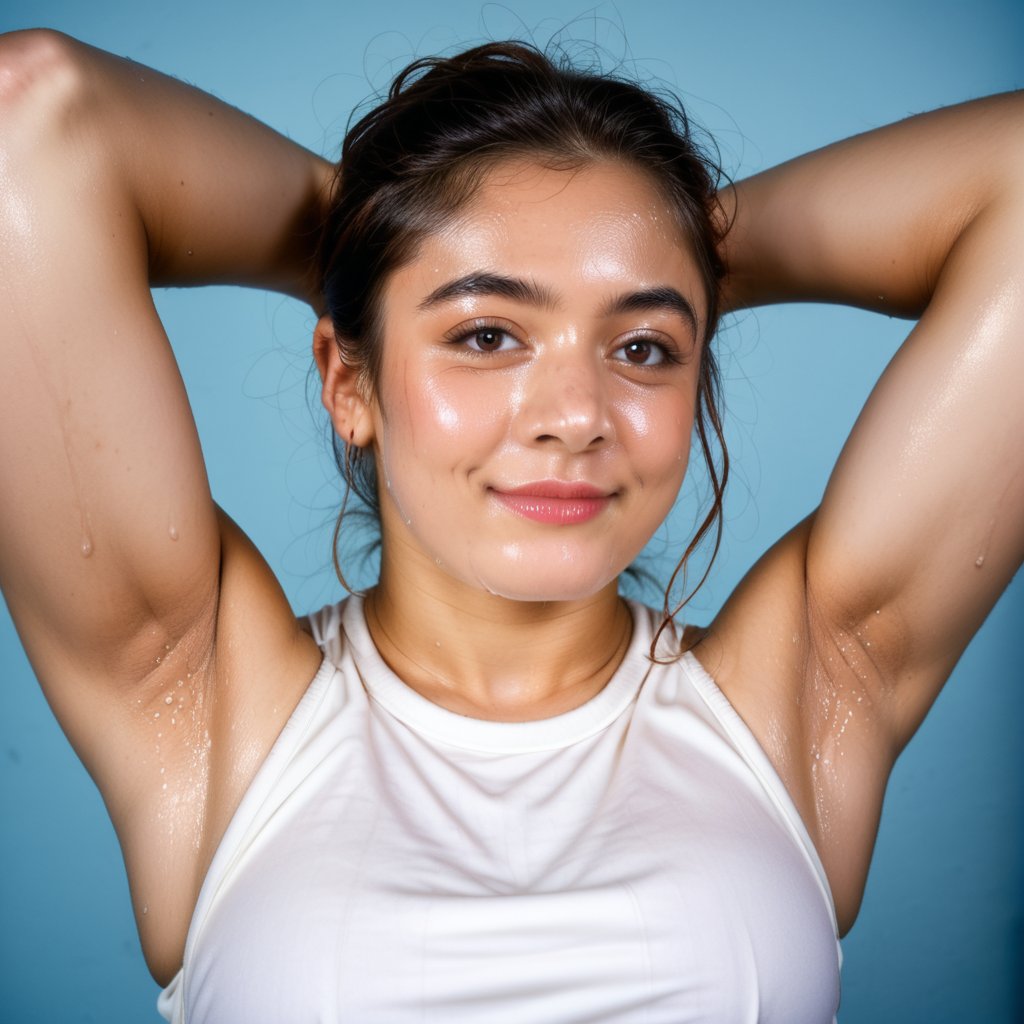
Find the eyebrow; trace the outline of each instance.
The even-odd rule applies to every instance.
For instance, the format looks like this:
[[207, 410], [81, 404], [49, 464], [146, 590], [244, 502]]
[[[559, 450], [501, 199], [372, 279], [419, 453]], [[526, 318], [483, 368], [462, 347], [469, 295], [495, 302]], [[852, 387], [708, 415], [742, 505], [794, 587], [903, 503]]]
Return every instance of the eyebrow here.
[[690, 301], [674, 287], [664, 285], [625, 294], [611, 300], [600, 312], [606, 317], [622, 313], [665, 310], [674, 313], [687, 323], [696, 339], [698, 332], [698, 317]]
[[[440, 304], [469, 296], [498, 296], [526, 304], [549, 308], [558, 307], [558, 298], [552, 291], [533, 281], [489, 272], [473, 272], [438, 287], [419, 303], [418, 309], [424, 311]], [[676, 314], [690, 327], [695, 339], [698, 333], [698, 317], [690, 301], [674, 287], [662, 285], [621, 295], [610, 300], [601, 310], [601, 317], [607, 317], [632, 312], [665, 311]]]
[[474, 272], [440, 286], [419, 303], [418, 309], [422, 311], [443, 303], [468, 296], [489, 295], [498, 296], [534, 306], [553, 307], [558, 304], [553, 292], [532, 281], [488, 272]]

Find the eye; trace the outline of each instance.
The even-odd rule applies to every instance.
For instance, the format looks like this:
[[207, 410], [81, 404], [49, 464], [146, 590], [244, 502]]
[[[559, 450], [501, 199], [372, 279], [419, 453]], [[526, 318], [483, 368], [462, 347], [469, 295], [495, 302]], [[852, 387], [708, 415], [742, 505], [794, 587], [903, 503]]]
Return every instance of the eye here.
[[445, 336], [451, 344], [463, 346], [473, 352], [485, 354], [513, 351], [522, 347], [522, 343], [509, 330], [498, 324], [478, 323], [480, 324], [462, 325]]
[[638, 366], [654, 366], [675, 360], [666, 346], [649, 338], [640, 337], [631, 339], [617, 349], [614, 354], [614, 358]]

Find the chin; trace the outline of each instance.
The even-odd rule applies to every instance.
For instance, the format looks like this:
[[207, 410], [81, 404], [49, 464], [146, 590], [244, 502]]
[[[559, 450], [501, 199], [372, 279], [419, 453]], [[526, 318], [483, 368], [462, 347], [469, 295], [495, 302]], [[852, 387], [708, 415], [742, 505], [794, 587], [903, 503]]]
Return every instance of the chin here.
[[473, 582], [490, 594], [510, 600], [529, 602], [578, 601], [593, 597], [615, 581], [630, 562], [604, 558], [597, 561], [575, 552], [562, 552], [552, 557], [524, 557], [524, 552], [516, 551], [514, 557], [499, 560], [499, 565], [473, 566]]

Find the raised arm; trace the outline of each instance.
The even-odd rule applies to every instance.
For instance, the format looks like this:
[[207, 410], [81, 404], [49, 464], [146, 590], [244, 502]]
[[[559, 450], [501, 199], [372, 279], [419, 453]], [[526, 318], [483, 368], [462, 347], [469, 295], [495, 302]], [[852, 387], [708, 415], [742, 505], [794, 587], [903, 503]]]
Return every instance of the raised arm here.
[[309, 154], [216, 100], [147, 69], [47, 32], [10, 35], [0, 45], [3, 150], [0, 267], [4, 400], [0, 405], [0, 581], [32, 661], [44, 681], [97, 675], [112, 686], [143, 675], [167, 640], [181, 638], [216, 594], [219, 566], [218, 528], [192, 420], [177, 369], [149, 296], [149, 283], [227, 281], [267, 285], [312, 298], [307, 262], [326, 167]]
[[828, 619], [856, 636], [871, 634], [886, 681], [906, 683], [892, 723], [899, 743], [909, 737], [960, 654], [1024, 558], [1024, 332], [1024, 94], [1011, 94], [941, 110], [838, 144], [756, 177], [739, 187], [737, 223], [729, 251], [733, 305], [813, 298], [921, 318], [874, 391], [842, 453], [809, 532], [807, 567], [808, 587]]
[[[149, 283], [232, 281], [273, 287], [315, 301], [309, 264], [328, 167], [320, 160], [231, 108], [162, 75], [48, 32], [29, 32], [0, 38], [0, 416], [0, 583], [26, 650], [64, 729], [103, 792], [124, 844], [135, 807], [150, 821], [172, 822], [172, 812], [202, 815], [203, 778], [192, 779], [191, 799], [163, 808], [154, 799], [179, 770], [202, 774], [197, 745], [211, 722], [195, 710], [228, 659], [214, 644], [229, 618], [223, 591], [242, 563], [259, 576], [258, 563], [212, 502], [197, 436], [175, 360], [151, 302]], [[250, 590], [266, 621], [249, 607], [249, 626], [268, 644], [286, 648], [296, 627], [283, 598], [265, 572]], [[190, 680], [188, 715], [161, 740], [151, 724], [178, 678]], [[194, 822], [176, 832], [191, 849]]]
[[726, 302], [733, 308], [772, 302], [808, 300], [844, 303], [920, 319], [874, 389], [835, 467], [819, 509], [762, 560], [723, 612], [713, 631], [725, 683], [778, 765], [818, 839], [847, 925], [856, 911], [886, 780], [895, 756], [916, 729], [959, 657], [1024, 558], [1024, 259], [1024, 94], [1000, 96], [931, 113], [828, 147], [743, 182], [725, 197], [736, 211], [725, 254], [730, 270]]

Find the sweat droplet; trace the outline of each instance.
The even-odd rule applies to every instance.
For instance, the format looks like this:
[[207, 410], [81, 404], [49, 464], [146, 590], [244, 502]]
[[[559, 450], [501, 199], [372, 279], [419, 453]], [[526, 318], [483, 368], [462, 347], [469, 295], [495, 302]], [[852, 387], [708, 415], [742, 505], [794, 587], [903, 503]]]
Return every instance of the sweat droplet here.
[[172, 541], [177, 541], [179, 537], [178, 529], [173, 525], [171, 525], [168, 530], [169, 536]]
[[83, 557], [87, 557], [91, 556], [93, 549], [92, 544], [87, 538], [81, 542], [80, 551]]
[[169, 694], [164, 697], [164, 704], [169, 705], [173, 703], [173, 697]]
[[148, 913], [148, 905], [143, 905], [142, 910], [143, 911], [141, 911], [143, 915], [147, 915]]
[[985, 559], [985, 555], [979, 555], [976, 559], [974, 564], [977, 568], [981, 568], [983, 566]]

